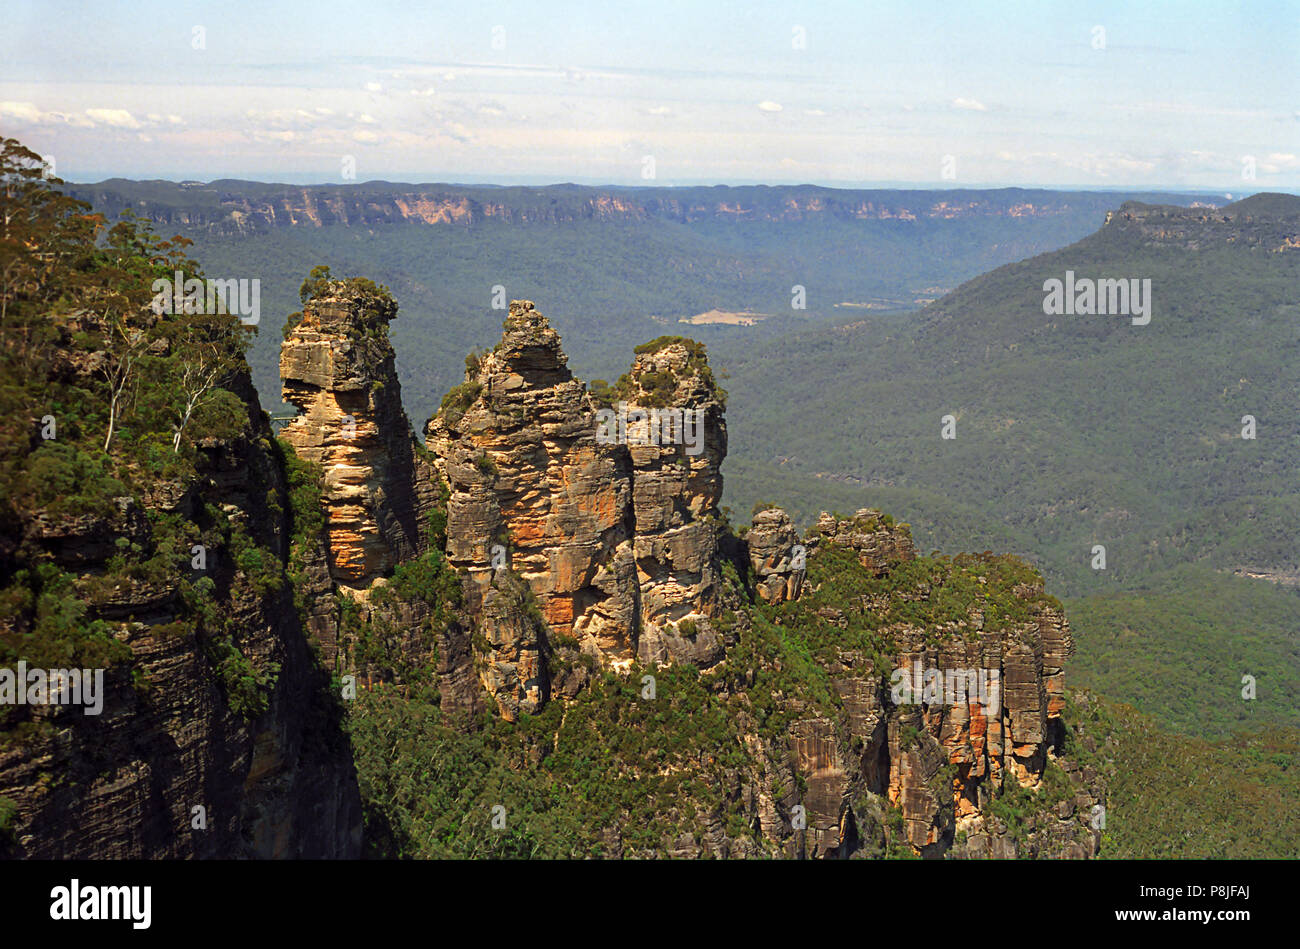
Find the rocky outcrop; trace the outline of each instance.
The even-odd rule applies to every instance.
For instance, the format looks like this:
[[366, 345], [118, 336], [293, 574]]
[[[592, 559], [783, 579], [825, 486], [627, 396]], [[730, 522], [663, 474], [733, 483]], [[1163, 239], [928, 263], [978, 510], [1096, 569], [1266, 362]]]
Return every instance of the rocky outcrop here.
[[[473, 663], [479, 681], [508, 721], [537, 711], [552, 697], [573, 701], [583, 687], [568, 663], [551, 661], [566, 649], [579, 648], [612, 669], [688, 662], [707, 670], [723, 661], [736, 632], [719, 616], [742, 605], [727, 599], [719, 506], [727, 436], [721, 398], [698, 343], [669, 337], [644, 346], [619, 384], [590, 393], [568, 371], [558, 336], [529, 301], [515, 301], [496, 349], [470, 360], [465, 383], [451, 392], [428, 428], [428, 445], [449, 487], [447, 554], [465, 578], [469, 611], [478, 621]], [[1074, 816], [1034, 837], [990, 818], [990, 802], [1007, 781], [1029, 790], [1040, 785], [1059, 740], [1063, 664], [1073, 648], [1065, 619], [1032, 582], [1015, 591], [1026, 617], [1022, 623], [987, 628], [976, 598], [941, 629], [894, 619], [898, 604], [940, 596], [930, 580], [911, 581], [906, 574], [858, 602], [816, 606], [816, 621], [847, 627], [849, 606], [883, 625], [891, 643], [890, 659], [842, 648], [825, 667], [841, 712], [796, 715], [781, 742], [751, 734], [755, 766], [718, 794], [743, 801], [763, 836], [788, 856], [850, 856], [900, 848], [926, 856], [952, 852], [960, 839], [962, 854], [1035, 852], [1085, 855], [1094, 851], [1091, 831]], [[758, 601], [773, 604], [804, 600], [809, 558], [848, 554], [865, 577], [886, 580], [917, 557], [908, 526], [868, 507], [847, 518], [824, 514], [802, 539], [784, 511], [758, 510], [741, 544]], [[718, 856], [754, 852], [755, 841], [730, 837], [720, 816], [695, 840], [665, 843], [669, 853], [703, 850]], [[921, 683], [951, 679], [970, 676], [970, 699], [925, 692]], [[917, 678], [916, 695], [896, 693], [898, 668]], [[792, 710], [804, 707], [804, 697], [785, 696]]]
[[[618, 385], [591, 392], [569, 373], [558, 335], [530, 302], [515, 301], [495, 350], [469, 360], [467, 376], [428, 425], [428, 452], [415, 445], [398, 404], [391, 352], [369, 296], [341, 283], [315, 298], [285, 341], [285, 391], [303, 412], [285, 433], [302, 457], [319, 465], [323, 526], [318, 537], [292, 537], [285, 473], [257, 420], [239, 439], [207, 445], [200, 479], [189, 485], [160, 484], [91, 515], [34, 518], [23, 540], [78, 574], [97, 617], [112, 621], [156, 691], [114, 675], [103, 719], [78, 719], [57, 708], [36, 709], [34, 738], [0, 749], [0, 795], [16, 807], [15, 853], [36, 856], [355, 856], [359, 847], [360, 805], [337, 706], [308, 642], [315, 639], [335, 674], [436, 689], [443, 713], [481, 709], [482, 695], [507, 722], [537, 713], [550, 701], [581, 702], [596, 670], [690, 664], [710, 673], [708, 695], [728, 712], [723, 741], [671, 766], [694, 774], [690, 800], [666, 800], [668, 834], [658, 850], [626, 845], [617, 824], [602, 830], [607, 854], [693, 856], [1090, 856], [1099, 838], [1086, 819], [1101, 795], [1091, 778], [1062, 755], [1063, 666], [1074, 649], [1067, 621], [1027, 567], [994, 606], [979, 590], [1001, 563], [972, 557], [960, 563], [960, 592], [945, 587], [945, 563], [918, 559], [908, 527], [871, 508], [843, 518], [824, 513], [804, 538], [781, 509], [760, 510], [742, 541], [726, 531], [719, 510], [727, 437], [722, 398], [698, 344], [670, 337], [645, 346]], [[148, 508], [200, 522], [219, 509], [228, 523], [212, 557], [216, 613], [266, 701], [239, 709], [211, 663], [215, 627], [185, 624], [187, 604], [173, 586], [145, 576], [100, 583], [94, 575], [122, 543], [148, 549], [153, 540]], [[445, 556], [460, 578], [437, 573], [441, 543], [417, 528], [445, 503]], [[242, 536], [274, 552], [280, 563], [258, 578], [252, 568]], [[788, 652], [786, 621], [832, 641]], [[424, 586], [441, 576], [463, 591], [463, 606]], [[1047, 803], [1030, 813], [1017, 802], [1019, 793]], [[297, 590], [275, 581], [292, 562]], [[856, 593], [837, 588], [845, 573], [855, 576]], [[60, 785], [39, 780], [53, 770], [69, 777]], [[203, 807], [205, 828], [193, 829], [194, 807]], [[899, 694], [900, 669], [916, 689]], [[848, 644], [850, 629], [874, 636]]]
[[484, 594], [479, 619], [483, 646], [480, 657], [482, 684], [496, 701], [500, 715], [507, 721], [516, 721], [520, 714], [535, 714], [549, 697], [551, 685], [547, 665], [545, 630], [535, 609], [529, 609], [531, 593], [526, 584], [512, 570], [495, 571]]
[[[810, 855], [822, 856], [869, 849], [874, 832], [877, 851], [892, 842], [924, 856], [1091, 856], [1099, 839], [1085, 818], [1101, 795], [1060, 754], [1064, 664], [1074, 651], [1068, 623], [1056, 603], [1043, 596], [1041, 582], [1016, 584], [1013, 596], [1023, 603], [1024, 620], [991, 631], [978, 604], [943, 630], [904, 623], [889, 626], [894, 656], [887, 670], [861, 654], [843, 650], [827, 669], [844, 711], [839, 719], [797, 719], [789, 729], [791, 761], [808, 786], [801, 802], [807, 811], [807, 834], [800, 846]], [[907, 525], [895, 525], [875, 509], [863, 509], [849, 519], [823, 514], [804, 543], [811, 558], [830, 548], [848, 549], [871, 575], [883, 576], [916, 557]], [[786, 598], [795, 573], [783, 568], [795, 543], [787, 516], [777, 508], [757, 512], [747, 537], [759, 595], [776, 603]], [[1050, 766], [1077, 784], [1059, 801], [1057, 819], [1040, 819], [1031, 826], [1011, 828], [991, 813], [990, 801], [1007, 787], [1040, 789]], [[864, 596], [864, 611], [886, 618], [898, 600], [927, 601], [937, 593], [927, 580], [880, 597]], [[817, 615], [834, 623], [848, 622], [840, 608], [820, 608]], [[888, 809], [896, 810], [898, 823], [892, 830], [881, 820]]]
[[[309, 627], [327, 663], [339, 674], [354, 674], [365, 689], [381, 681], [408, 689], [430, 687], [435, 677], [446, 708], [473, 712], [481, 706], [479, 686], [473, 679], [471, 652], [472, 619], [452, 608], [435, 617], [429, 594], [401, 596], [388, 587], [398, 567], [427, 555], [437, 557], [432, 517], [441, 514], [442, 488], [437, 471], [412, 431], [404, 411], [387, 326], [398, 308], [387, 290], [362, 279], [326, 280], [318, 282], [298, 321], [292, 325], [280, 352], [284, 398], [301, 412], [281, 433], [301, 459], [318, 466], [323, 556], [305, 552], [298, 584]], [[427, 575], [435, 567], [426, 563], [415, 571]]]
[[877, 576], [888, 571], [892, 565], [915, 559], [916, 555], [909, 528], [906, 524], [895, 525], [892, 520], [877, 509], [858, 510], [852, 518], [840, 518], [825, 512], [821, 514], [816, 525], [816, 533], [812, 539], [814, 545], [823, 542], [854, 551], [861, 566]]
[[[612, 405], [599, 404], [569, 372], [558, 334], [528, 300], [512, 302], [500, 344], [470, 364], [465, 383], [452, 391], [427, 430], [427, 444], [449, 488], [447, 555], [466, 578], [469, 609], [489, 623], [484, 635], [491, 646], [481, 677], [504, 714], [531, 706], [548, 694], [544, 667], [533, 687], [519, 677], [514, 657], [533, 657], [570, 644], [616, 668], [632, 661], [716, 663], [723, 654], [722, 641], [708, 621], [719, 609], [720, 466], [727, 446], [720, 396], [699, 344], [673, 339], [639, 353]], [[509, 569], [525, 581], [545, 623], [544, 630], [485, 609], [496, 575]]]
[[331, 578], [349, 588], [364, 588], [422, 549], [420, 512], [428, 509], [433, 482], [428, 471], [418, 471], [416, 442], [403, 408], [387, 326], [397, 307], [390, 300], [356, 290], [340, 280], [305, 306], [302, 317], [281, 347], [282, 397], [301, 413], [281, 433], [301, 458], [321, 466], [324, 476], [325, 529]]
[[768, 508], [754, 513], [751, 529], [744, 535], [755, 580], [755, 591], [759, 598], [766, 602], [778, 603], [798, 598], [806, 570], [806, 545], [801, 544], [799, 536], [788, 515], [780, 508]]
[[[582, 383], [572, 377], [557, 334], [529, 301], [512, 302], [501, 342], [468, 369], [466, 382], [452, 391], [427, 427], [426, 442], [451, 493], [447, 503], [447, 557], [466, 578], [466, 601], [471, 612], [492, 627], [484, 636], [493, 644], [480, 677], [503, 712], [531, 705], [547, 693], [544, 681], [528, 687], [516, 669], [492, 671], [502, 657], [532, 657], [558, 645], [576, 641], [586, 651], [612, 662], [632, 657], [637, 630], [638, 594], [633, 548], [630, 463], [626, 450], [597, 443], [596, 408]], [[496, 573], [511, 570], [528, 584], [552, 641], [540, 642], [534, 626], [499, 612], [487, 617], [483, 611]]]
[[[794, 693], [779, 699], [793, 715], [783, 733], [740, 730], [751, 763], [711, 788], [711, 799], [739, 802], [758, 836], [735, 835], [724, 807], [705, 808], [698, 835], [683, 834], [663, 844], [668, 855], [759, 855], [841, 857], [906, 852], [923, 855], [1087, 855], [1095, 851], [1095, 838], [1081, 818], [1094, 791], [1080, 786], [1068, 816], [1040, 827], [1009, 826], [993, 815], [992, 800], [1007, 788], [1039, 789], [1059, 751], [1063, 664], [1073, 648], [1067, 623], [1031, 573], [1014, 591], [1016, 623], [986, 623], [977, 559], [962, 566], [961, 606], [941, 622], [912, 623], [900, 606], [949, 599], [937, 575], [904, 570], [917, 559], [909, 527], [870, 507], [845, 518], [824, 513], [804, 539], [781, 509], [759, 510], [742, 542], [725, 532], [719, 513], [726, 442], [723, 402], [699, 344], [668, 336], [640, 348], [629, 372], [613, 387], [588, 388], [570, 374], [558, 335], [530, 301], [514, 301], [495, 349], [468, 359], [465, 382], [451, 391], [427, 428], [428, 458], [446, 487], [446, 557], [463, 583], [466, 625], [446, 630], [440, 641], [438, 670], [446, 707], [474, 708], [480, 690], [507, 722], [539, 712], [548, 701], [579, 702], [592, 666], [573, 661], [580, 651], [612, 671], [687, 663], [704, 670], [720, 667], [751, 618], [735, 587], [724, 581], [723, 563], [732, 555], [747, 563], [758, 603], [800, 605], [820, 588], [808, 586], [809, 559], [846, 556], [864, 585], [856, 599], [813, 603], [811, 622], [848, 629], [851, 611], [886, 637], [887, 649], [839, 648], [819, 659], [836, 701], [834, 708]], [[289, 338], [284, 364], [314, 362], [291, 348], [320, 344], [317, 318]], [[750, 704], [753, 669], [723, 674], [739, 710]], [[285, 385], [314, 396], [307, 405], [334, 404], [325, 386], [305, 387], [306, 369]], [[347, 541], [360, 532], [348, 496], [330, 497], [325, 500], [348, 509]], [[898, 669], [916, 680], [915, 694], [897, 692]], [[628, 854], [615, 827], [607, 829], [609, 850]], [[368, 457], [371, 471], [392, 470], [380, 450]], [[954, 699], [942, 685], [967, 682], [971, 691]], [[411, 557], [395, 545], [385, 549], [393, 562]], [[384, 537], [377, 517], [369, 536]]]

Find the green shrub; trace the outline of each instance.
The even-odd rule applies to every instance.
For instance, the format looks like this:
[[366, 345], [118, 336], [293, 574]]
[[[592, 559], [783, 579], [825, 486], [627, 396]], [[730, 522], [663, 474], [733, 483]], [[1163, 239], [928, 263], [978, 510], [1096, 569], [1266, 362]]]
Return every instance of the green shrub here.
[[418, 557], [398, 565], [395, 569], [389, 584], [395, 593], [405, 600], [426, 602], [431, 605], [446, 604], [459, 605], [462, 598], [461, 584], [456, 572], [451, 568], [442, 552], [435, 549], [426, 552]]
[[594, 401], [598, 406], [607, 408], [612, 407], [620, 400], [621, 396], [617, 386], [611, 386], [605, 379], [595, 379], [588, 383], [588, 391]]
[[100, 452], [89, 452], [67, 442], [52, 440], [43, 442], [28, 458], [25, 472], [20, 476], [21, 492], [30, 504], [53, 514], [91, 514], [108, 515], [117, 510], [113, 499], [130, 493], [122, 482], [110, 474], [108, 457]]
[[455, 386], [446, 393], [441, 402], [440, 411], [450, 416], [454, 413], [458, 415], [462, 414], [471, 407], [482, 391], [482, 384], [476, 381], [470, 381]]

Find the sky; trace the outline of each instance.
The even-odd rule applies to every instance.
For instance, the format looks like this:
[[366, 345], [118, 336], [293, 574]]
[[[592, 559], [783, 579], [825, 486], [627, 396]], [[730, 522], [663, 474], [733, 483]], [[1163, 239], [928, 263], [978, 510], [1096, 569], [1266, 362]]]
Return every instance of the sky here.
[[235, 178], [302, 183], [370, 180], [655, 185], [767, 183], [941, 187], [1020, 186], [1300, 191], [1300, 0], [1120, 3], [1038, 2], [590, 2], [138, 2], [115, 4], [4, 0], [0, 46], [0, 131], [52, 160], [57, 176], [82, 183], [111, 177], [213, 180]]

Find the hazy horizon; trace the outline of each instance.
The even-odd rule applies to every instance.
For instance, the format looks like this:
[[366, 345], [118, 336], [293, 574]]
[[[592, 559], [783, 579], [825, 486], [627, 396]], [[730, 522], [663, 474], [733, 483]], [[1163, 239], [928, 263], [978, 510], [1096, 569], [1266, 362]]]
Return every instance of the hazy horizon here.
[[992, 191], [1011, 190], [1057, 192], [1106, 193], [1150, 192], [1176, 194], [1197, 194], [1237, 200], [1265, 192], [1300, 195], [1300, 188], [1239, 188], [1235, 190], [1200, 186], [1182, 187], [1141, 183], [1094, 185], [1071, 184], [1053, 185], [1010, 183], [884, 182], [843, 182], [740, 180], [735, 181], [687, 180], [672, 183], [571, 178], [562, 180], [521, 176], [513, 180], [506, 176], [490, 179], [436, 177], [413, 175], [352, 181], [328, 180], [257, 179], [226, 175], [216, 175], [208, 178], [176, 176], [164, 177], [137, 177], [121, 174], [93, 173], [82, 179], [63, 179], [69, 184], [81, 186], [101, 185], [111, 181], [125, 181], [142, 184], [156, 182], [179, 184], [192, 182], [207, 185], [222, 181], [271, 186], [302, 187], [364, 187], [370, 185], [401, 185], [415, 187], [501, 187], [548, 188], [570, 186], [627, 190], [760, 187], [783, 188], [813, 187], [830, 190], [939, 191]]
[[1241, 192], [1300, 190], [1300, 3], [1290, 0], [1255, 3], [1248, 15], [1203, 3], [1145, 11], [1107, 2], [1085, 12], [1005, 1], [977, 9], [872, 8], [834, 1], [807, 10], [773, 2], [700, 8], [674, 3], [595, 13], [572, 1], [540, 10], [513, 1], [482, 9], [376, 3], [364, 10], [336, 2], [268, 8], [241, 0], [226, 5], [143, 2], [123, 11], [76, 3], [15, 5], [0, 41], [0, 130], [53, 160], [57, 175], [69, 181], [228, 178], [301, 184], [399, 179], [535, 185], [542, 182], [657, 186], [752, 183], [939, 189], [963, 187]]

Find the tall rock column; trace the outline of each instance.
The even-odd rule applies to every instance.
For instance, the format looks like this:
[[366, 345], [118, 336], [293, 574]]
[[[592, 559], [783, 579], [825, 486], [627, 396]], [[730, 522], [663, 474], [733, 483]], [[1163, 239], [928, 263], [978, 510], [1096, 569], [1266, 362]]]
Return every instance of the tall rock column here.
[[631, 458], [635, 531], [635, 552], [640, 593], [640, 626], [638, 657], [642, 662], [686, 661], [707, 668], [723, 658], [723, 644], [707, 620], [718, 613], [721, 584], [719, 549], [721, 526], [719, 507], [723, 485], [720, 469], [727, 447], [723, 397], [713, 378], [702, 344], [678, 337], [664, 337], [638, 348], [632, 368], [616, 387], [620, 400], [604, 416], [618, 426]]
[[284, 398], [301, 412], [281, 433], [301, 457], [322, 466], [324, 476], [325, 527], [330, 575], [339, 585], [362, 590], [400, 561], [415, 555], [422, 545], [419, 512], [430, 500], [418, 495], [435, 490], [430, 478], [417, 475], [416, 442], [403, 408], [386, 324], [396, 315], [396, 305], [387, 294], [358, 288], [348, 281], [335, 281], [304, 307], [303, 315], [282, 346], [280, 364]]
[[[546, 699], [545, 663], [536, 658], [550, 646], [579, 643], [583, 650], [608, 661], [630, 660], [635, 636], [638, 597], [632, 543], [631, 484], [626, 450], [597, 443], [595, 408], [582, 382], [572, 377], [557, 333], [530, 301], [512, 301], [500, 343], [468, 368], [466, 382], [452, 390], [427, 428], [426, 441], [449, 488], [447, 539], [448, 560], [467, 576], [467, 605], [486, 627], [480, 645], [481, 679], [508, 718], [515, 710], [532, 711]], [[501, 607], [507, 597], [506, 571], [524, 579], [554, 642], [537, 642], [545, 633]]]

